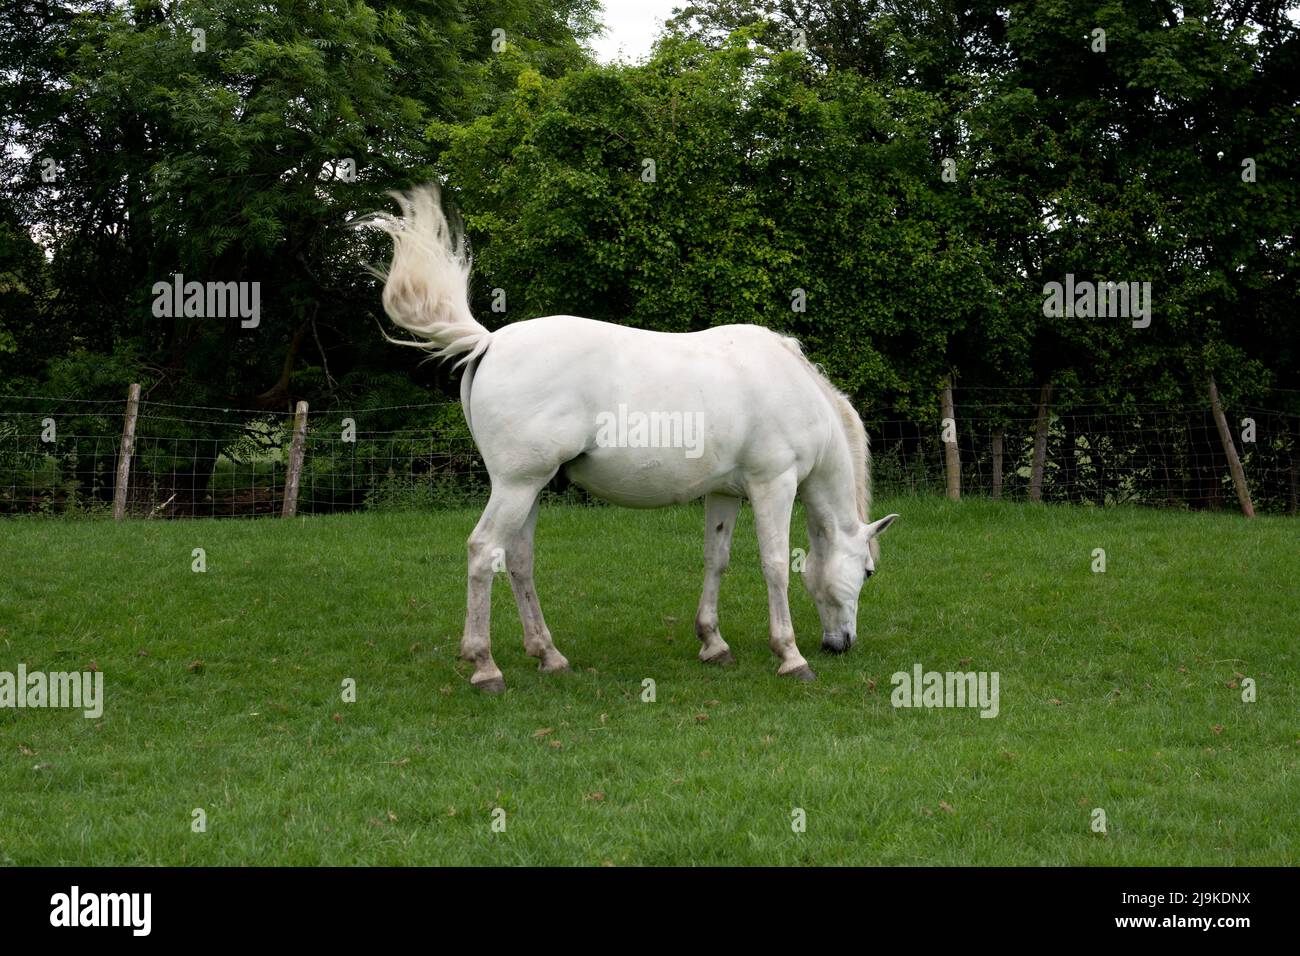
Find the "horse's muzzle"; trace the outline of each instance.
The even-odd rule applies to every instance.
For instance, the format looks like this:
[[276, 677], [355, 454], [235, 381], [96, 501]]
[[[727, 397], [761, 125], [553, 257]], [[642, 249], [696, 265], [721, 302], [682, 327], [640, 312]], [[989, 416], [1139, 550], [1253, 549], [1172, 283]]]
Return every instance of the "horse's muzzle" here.
[[855, 636], [847, 632], [823, 633], [822, 647], [825, 651], [836, 654], [841, 654], [847, 652], [855, 641]]

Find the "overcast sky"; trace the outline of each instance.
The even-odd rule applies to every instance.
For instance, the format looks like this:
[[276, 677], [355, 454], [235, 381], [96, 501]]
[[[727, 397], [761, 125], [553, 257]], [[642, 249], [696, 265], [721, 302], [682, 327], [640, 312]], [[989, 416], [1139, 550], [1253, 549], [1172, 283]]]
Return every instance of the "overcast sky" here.
[[599, 60], [606, 63], [620, 57], [635, 61], [640, 59], [648, 53], [654, 40], [660, 33], [663, 21], [669, 17], [674, 6], [684, 6], [687, 0], [602, 0], [604, 8], [603, 21], [606, 27], [605, 33], [593, 40], [592, 45]]

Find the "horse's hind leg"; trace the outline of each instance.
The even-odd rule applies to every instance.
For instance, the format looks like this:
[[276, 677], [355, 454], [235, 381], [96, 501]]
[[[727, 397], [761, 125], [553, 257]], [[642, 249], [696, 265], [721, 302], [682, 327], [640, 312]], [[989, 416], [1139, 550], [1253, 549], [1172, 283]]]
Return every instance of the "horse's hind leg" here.
[[795, 635], [788, 605], [789, 552], [789, 530], [793, 505], [797, 487], [797, 478], [792, 471], [771, 481], [750, 483], [747, 490], [752, 505], [764, 576], [768, 587], [770, 624], [770, 648], [782, 660], [777, 674], [803, 680], [813, 680], [815, 676], [796, 646]]
[[537, 496], [545, 483], [494, 482], [489, 502], [468, 541], [468, 577], [466, 622], [461, 645], [461, 658], [473, 662], [475, 669], [470, 681], [474, 687], [489, 692], [504, 690], [504, 680], [491, 655], [490, 633], [491, 590], [494, 571], [507, 564], [506, 555], [527, 522]]
[[705, 571], [704, 584], [695, 621], [696, 635], [703, 644], [698, 657], [706, 663], [728, 664], [735, 663], [729, 648], [720, 635], [717, 607], [721, 580], [729, 562], [731, 541], [741, 499], [715, 494], [705, 496]]
[[533, 578], [533, 552], [534, 536], [539, 507], [539, 499], [535, 498], [527, 519], [506, 554], [506, 564], [524, 630], [524, 643], [527, 654], [540, 659], [539, 669], [544, 672], [569, 670], [569, 662], [555, 647], [541, 609]]

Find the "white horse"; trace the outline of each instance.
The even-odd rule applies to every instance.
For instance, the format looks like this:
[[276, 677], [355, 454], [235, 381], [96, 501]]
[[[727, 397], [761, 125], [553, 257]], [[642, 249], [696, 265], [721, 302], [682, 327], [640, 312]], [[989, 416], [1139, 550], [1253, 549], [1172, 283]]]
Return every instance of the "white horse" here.
[[732, 325], [689, 334], [666, 334], [563, 315], [521, 321], [490, 332], [472, 317], [468, 301], [469, 262], [462, 235], [448, 226], [433, 186], [396, 195], [403, 215], [373, 214], [360, 222], [389, 232], [395, 245], [390, 268], [377, 274], [385, 280], [383, 304], [392, 321], [423, 341], [403, 341], [443, 357], [460, 356], [462, 411], [491, 478], [491, 497], [468, 542], [468, 608], [460, 655], [474, 665], [472, 685], [488, 693], [504, 690], [504, 680], [491, 655], [489, 621], [493, 568], [503, 559], [523, 623], [525, 648], [545, 672], [569, 669], [547, 628], [533, 583], [533, 542], [540, 493], [562, 468], [571, 482], [612, 503], [642, 509], [705, 498], [705, 582], [695, 622], [702, 662], [733, 663], [733, 657], [719, 630], [716, 601], [742, 496], [751, 501], [768, 592], [771, 649], [780, 660], [778, 674], [811, 681], [815, 676], [797, 646], [788, 605], [789, 525], [797, 491], [805, 504], [810, 547], [803, 578], [820, 611], [824, 648], [839, 654], [855, 643], [858, 596], [878, 557], [876, 538], [898, 515], [870, 522], [869, 448], [866, 432], [850, 402], [804, 357], [796, 341], [758, 326]]

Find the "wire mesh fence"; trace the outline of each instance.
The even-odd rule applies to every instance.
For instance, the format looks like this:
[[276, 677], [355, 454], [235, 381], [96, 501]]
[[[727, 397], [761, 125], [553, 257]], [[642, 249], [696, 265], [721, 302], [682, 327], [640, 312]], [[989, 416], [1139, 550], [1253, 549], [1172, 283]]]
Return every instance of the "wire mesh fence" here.
[[[954, 440], [960, 458], [961, 494], [1019, 500], [1030, 498], [1036, 433], [1044, 435], [1041, 499], [1104, 506], [1126, 504], [1204, 509], [1237, 507], [1225, 452], [1207, 401], [1100, 400], [1084, 391], [1056, 393], [1043, 418], [1035, 389], [954, 389], [954, 420], [946, 433], [936, 405], [933, 419], [863, 410], [873, 449], [873, 483], [877, 495], [942, 492], [946, 482], [944, 437]], [[489, 480], [456, 401], [309, 411], [296, 508], [300, 515], [371, 509], [441, 508], [485, 501]], [[282, 514], [285, 504], [293, 414], [140, 401], [123, 507], [127, 515], [146, 518], [245, 517]], [[124, 425], [124, 402], [0, 395], [0, 514], [110, 514], [112, 510]], [[1227, 408], [1234, 439], [1256, 511], [1296, 514], [1300, 474], [1300, 415], [1277, 408], [1243, 404]], [[1295, 396], [1278, 394], [1274, 405], [1293, 407]]]
[[[297, 501], [297, 513], [328, 513], [369, 508], [424, 507], [465, 503], [486, 497], [486, 475], [455, 401], [422, 405], [330, 410], [309, 415]], [[139, 407], [125, 501], [125, 513], [141, 518], [249, 517], [283, 512], [293, 417], [290, 413], [189, 406], [141, 401]], [[123, 427], [123, 402], [88, 402], [0, 396], [0, 513], [111, 513]]]
[[[1099, 505], [1135, 504], [1198, 509], [1237, 508], [1237, 501], [1226, 454], [1208, 400], [1141, 401], [1131, 395], [1119, 402], [1101, 402], [1084, 391], [1053, 393], [1044, 421], [1045, 450], [1041, 484], [1041, 500]], [[956, 389], [954, 438], [960, 458], [962, 494], [1021, 500], [1029, 498], [1041, 396], [1034, 389]], [[1256, 511], [1296, 514], [1300, 480], [1300, 415], [1254, 404], [1230, 406], [1225, 413]], [[933, 421], [886, 420], [868, 424], [873, 444], [873, 482], [881, 491], [941, 491], [946, 478], [942, 425], [937, 416]], [[1278, 392], [1279, 404], [1290, 404], [1293, 398]]]

